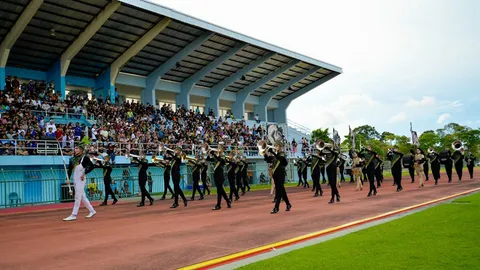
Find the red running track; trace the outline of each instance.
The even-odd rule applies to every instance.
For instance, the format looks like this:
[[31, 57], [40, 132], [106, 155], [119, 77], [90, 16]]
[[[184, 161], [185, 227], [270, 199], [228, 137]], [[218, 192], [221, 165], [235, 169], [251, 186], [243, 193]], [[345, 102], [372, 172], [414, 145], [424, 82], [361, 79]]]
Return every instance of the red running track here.
[[96, 207], [97, 215], [92, 219], [83, 218], [88, 212], [82, 205], [77, 221], [64, 223], [62, 219], [70, 214], [71, 209], [64, 209], [40, 212], [23, 213], [12, 215], [0, 215], [0, 269], [58, 269], [64, 266], [73, 269], [174, 269], [302, 235], [373, 216], [393, 210], [425, 202], [480, 187], [480, 179], [457, 181], [447, 184], [445, 180], [447, 176], [442, 176], [440, 184], [435, 187], [431, 179], [424, 188], [419, 188], [417, 183], [412, 184], [404, 177], [404, 190], [398, 194], [387, 179], [376, 196], [367, 198], [368, 187], [361, 191], [355, 191], [355, 185], [346, 183], [340, 188], [341, 202], [329, 206], [330, 190], [326, 185], [322, 185], [324, 196], [315, 198], [310, 190], [296, 187], [287, 189], [293, 207], [291, 212], [284, 212], [285, 204], [281, 205], [281, 211], [275, 215], [270, 214], [273, 205], [267, 191], [257, 191], [249, 193], [233, 204], [232, 209], [227, 209], [226, 205], [219, 211], [211, 211], [217, 196], [208, 196], [206, 200], [190, 202], [188, 206], [169, 210], [172, 200], [156, 201], [153, 206], [137, 208], [133, 202], [104, 207]]

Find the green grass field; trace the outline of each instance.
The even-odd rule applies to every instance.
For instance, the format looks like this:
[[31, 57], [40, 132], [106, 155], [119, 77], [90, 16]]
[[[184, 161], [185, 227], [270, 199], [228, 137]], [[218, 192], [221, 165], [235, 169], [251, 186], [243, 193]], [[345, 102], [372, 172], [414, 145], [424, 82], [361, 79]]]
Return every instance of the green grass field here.
[[457, 199], [452, 203], [442, 204], [411, 215], [322, 243], [297, 250], [269, 259], [238, 268], [243, 270], [258, 269], [414, 269], [480, 269], [480, 193]]

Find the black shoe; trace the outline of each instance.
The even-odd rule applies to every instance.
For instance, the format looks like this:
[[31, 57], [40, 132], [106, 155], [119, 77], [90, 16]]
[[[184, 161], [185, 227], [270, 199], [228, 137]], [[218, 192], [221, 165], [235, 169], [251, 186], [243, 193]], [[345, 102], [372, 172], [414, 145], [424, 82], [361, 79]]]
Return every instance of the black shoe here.
[[205, 199], [204, 198], [204, 196], [202, 196], [198, 199], [201, 200]]
[[177, 208], [178, 206], [179, 205], [175, 203], [169, 208]]
[[165, 200], [166, 199], [165, 196], [163, 196], [159, 199], [161, 200]]
[[148, 201], [150, 201], [150, 205], [153, 205], [154, 199], [152, 198]]
[[369, 192], [367, 196], [368, 197], [372, 196], [371, 192], [370, 194]]
[[327, 203], [332, 204], [334, 203], [334, 199], [332, 199]]
[[137, 207], [141, 207], [145, 206], [143, 202], [142, 202], [138, 204]]
[[378, 191], [374, 191], [373, 197], [374, 196], [376, 196], [377, 192]]
[[320, 190], [320, 196], [323, 196], [323, 190]]
[[106, 202], [102, 202], [99, 206], [107, 206], [107, 203]]
[[191, 200], [189, 201], [194, 201], [196, 199], [193, 197], [189, 199]]
[[318, 197], [320, 195], [317, 193], [315, 193], [313, 197]]
[[238, 201], [240, 197], [235, 197], [235, 201]]
[[174, 199], [175, 196], [173, 194], [170, 198], [170, 199]]
[[227, 208], [231, 208], [231, 201], [228, 201], [227, 204]]
[[188, 201], [186, 200], [184, 200], [184, 206], [185, 208], [188, 204]]
[[211, 209], [213, 210], [220, 210], [221, 208], [221, 207], [217, 205], [213, 208]]
[[273, 208], [273, 211], [272, 209], [271, 214], [275, 214], [278, 213], [278, 209], [277, 208]]
[[290, 211], [290, 210], [292, 206], [291, 204], [287, 205], [286, 210], [286, 211]]
[[340, 196], [338, 194], [336, 197], [337, 202], [340, 202]]
[[115, 198], [112, 203], [112, 205], [115, 205], [118, 201], [119, 200]]

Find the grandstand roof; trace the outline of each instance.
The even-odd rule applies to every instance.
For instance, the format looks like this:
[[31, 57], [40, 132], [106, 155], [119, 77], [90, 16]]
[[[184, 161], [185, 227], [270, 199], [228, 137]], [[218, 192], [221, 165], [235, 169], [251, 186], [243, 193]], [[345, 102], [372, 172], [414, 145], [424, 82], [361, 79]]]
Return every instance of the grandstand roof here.
[[[199, 86], [211, 88], [241, 69], [261, 58], [269, 55], [268, 59], [249, 71], [243, 76], [226, 86], [225, 91], [237, 92], [296, 60], [297, 63], [255, 90], [251, 95], [259, 96], [292, 79], [313, 70], [313, 73], [274, 96], [273, 99], [279, 100], [332, 73], [343, 73], [341, 68], [258, 40], [192, 17], [162, 6], [143, 0], [118, 0], [122, 3], [71, 61], [67, 75], [87, 77], [96, 77], [105, 70], [119, 57], [162, 19], [169, 16], [173, 21], [145, 47], [121, 68], [121, 72], [142, 76], [147, 76], [194, 41], [207, 33], [212, 33], [201, 45], [187, 55], [172, 68], [162, 76], [163, 80], [182, 82], [232, 48], [240, 48], [227, 60], [222, 62], [195, 84]], [[48, 71], [77, 37], [82, 33], [111, 0], [45, 0], [14, 45], [9, 56], [7, 65], [17, 67], [37, 70]], [[3, 40], [31, 0], [1, 0], [0, 5], [0, 42]]]

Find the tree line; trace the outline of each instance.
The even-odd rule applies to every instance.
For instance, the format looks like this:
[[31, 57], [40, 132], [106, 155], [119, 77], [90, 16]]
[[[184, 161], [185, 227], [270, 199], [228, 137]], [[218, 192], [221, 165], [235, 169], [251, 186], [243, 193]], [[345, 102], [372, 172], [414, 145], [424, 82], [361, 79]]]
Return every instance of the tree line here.
[[[429, 147], [433, 147], [438, 153], [448, 148], [452, 151], [451, 145], [456, 140], [460, 140], [467, 152], [469, 151], [478, 156], [480, 145], [480, 129], [474, 129], [467, 126], [463, 126], [456, 123], [449, 123], [442, 128], [435, 130], [428, 130], [423, 132], [419, 137], [420, 148], [426, 152]], [[396, 145], [399, 151], [406, 154], [413, 148], [418, 147], [412, 143], [412, 138], [407, 136], [397, 135], [388, 131], [378, 132], [374, 126], [367, 125], [363, 125], [353, 129], [355, 136], [355, 149], [360, 150], [361, 146], [371, 145], [373, 150], [383, 156], [385, 156], [389, 148]], [[311, 143], [319, 139], [329, 142], [331, 139], [329, 128], [320, 128], [312, 131]], [[345, 150], [351, 149], [351, 142], [349, 134], [344, 136], [340, 147]]]

